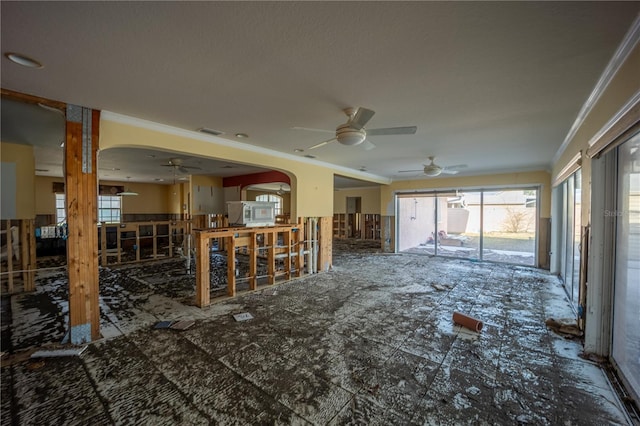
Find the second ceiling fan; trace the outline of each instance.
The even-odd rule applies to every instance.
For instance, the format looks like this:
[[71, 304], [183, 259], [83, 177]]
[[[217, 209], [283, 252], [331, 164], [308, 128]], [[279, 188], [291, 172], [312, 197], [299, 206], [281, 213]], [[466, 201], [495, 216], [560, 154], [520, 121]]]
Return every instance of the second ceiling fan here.
[[[416, 126], [369, 129], [365, 129], [365, 125], [373, 116], [376, 112], [366, 108], [361, 107], [357, 108], [347, 108], [343, 110], [349, 120], [336, 128], [334, 137], [307, 148], [310, 149], [315, 149], [335, 141], [348, 146], [353, 146], [362, 144], [366, 142], [365, 149], [371, 149], [376, 148], [374, 144], [367, 140], [367, 136], [399, 135], [406, 134], [415, 134], [417, 130]], [[327, 130], [323, 130], [295, 127], [294, 129], [318, 131], [331, 132]]]

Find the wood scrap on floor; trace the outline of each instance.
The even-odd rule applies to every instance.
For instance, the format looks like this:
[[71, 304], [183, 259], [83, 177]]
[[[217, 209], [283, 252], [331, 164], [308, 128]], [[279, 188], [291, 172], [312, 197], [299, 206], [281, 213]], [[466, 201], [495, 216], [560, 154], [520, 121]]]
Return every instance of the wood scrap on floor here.
[[549, 318], [545, 322], [546, 326], [553, 331], [568, 338], [582, 337], [583, 333], [579, 328], [575, 319], [571, 318], [563, 318], [559, 319]]

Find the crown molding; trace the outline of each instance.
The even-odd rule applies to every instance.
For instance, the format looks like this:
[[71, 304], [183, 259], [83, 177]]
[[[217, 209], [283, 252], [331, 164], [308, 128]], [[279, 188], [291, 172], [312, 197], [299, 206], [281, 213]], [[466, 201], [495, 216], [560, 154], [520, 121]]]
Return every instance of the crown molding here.
[[640, 40], [640, 13], [636, 18], [617, 49], [588, 98], [582, 107], [568, 133], [553, 158], [552, 164], [556, 163], [574, 137], [578, 130], [582, 125], [589, 114], [632, 51], [636, 46]]

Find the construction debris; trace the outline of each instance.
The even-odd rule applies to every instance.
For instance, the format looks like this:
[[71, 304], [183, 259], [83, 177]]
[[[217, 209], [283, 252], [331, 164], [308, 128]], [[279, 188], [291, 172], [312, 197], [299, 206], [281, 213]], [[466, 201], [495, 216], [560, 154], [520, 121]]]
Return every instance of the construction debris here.
[[155, 329], [165, 329], [170, 328], [173, 323], [173, 321], [161, 321], [157, 323], [154, 326]]
[[239, 322], [242, 321], [246, 321], [252, 319], [253, 319], [253, 317], [250, 313], [246, 312], [244, 313], [234, 314], [233, 316], [235, 320]]
[[483, 326], [483, 322], [479, 320], [474, 318], [458, 312], [453, 312], [453, 322], [465, 327], [473, 331], [477, 332], [481, 332]]
[[45, 350], [41, 350], [34, 352], [31, 356], [31, 358], [43, 358], [62, 357], [79, 356], [86, 350], [87, 346], [83, 346], [81, 347], [69, 348], [61, 349]]
[[174, 323], [170, 326], [171, 329], [176, 330], [185, 330], [189, 328], [195, 324], [195, 321], [191, 320], [181, 320]]
[[563, 318], [559, 319], [549, 318], [545, 322], [546, 326], [553, 331], [568, 338], [580, 337], [584, 334], [579, 328], [575, 319], [571, 318]]

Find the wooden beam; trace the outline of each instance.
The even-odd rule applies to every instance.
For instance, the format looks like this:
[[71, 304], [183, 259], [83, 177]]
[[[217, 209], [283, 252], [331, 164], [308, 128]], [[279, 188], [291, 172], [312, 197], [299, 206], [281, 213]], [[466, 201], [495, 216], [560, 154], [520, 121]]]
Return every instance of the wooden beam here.
[[195, 232], [196, 250], [196, 305], [202, 308], [208, 306], [210, 302], [210, 239], [203, 233], [197, 231]]
[[1, 95], [3, 98], [18, 101], [24, 103], [39, 105], [45, 105], [45, 106], [57, 109], [64, 113], [66, 109], [66, 103], [36, 96], [22, 93], [2, 88], [1, 91]]
[[67, 252], [69, 287], [69, 311], [70, 343], [79, 344], [100, 338], [99, 328], [98, 277], [97, 210], [97, 154], [100, 118], [100, 112], [75, 106], [69, 106], [67, 112], [65, 154], [65, 197], [68, 229]]

